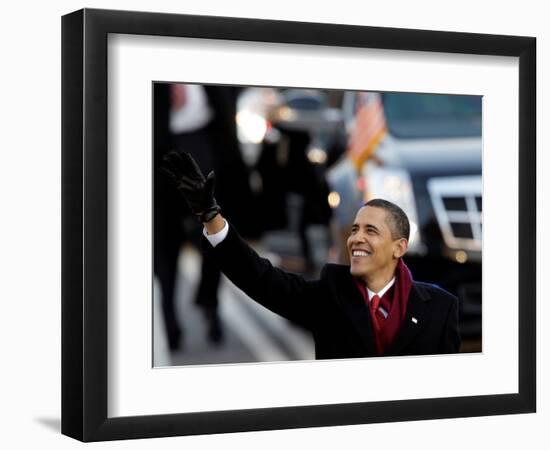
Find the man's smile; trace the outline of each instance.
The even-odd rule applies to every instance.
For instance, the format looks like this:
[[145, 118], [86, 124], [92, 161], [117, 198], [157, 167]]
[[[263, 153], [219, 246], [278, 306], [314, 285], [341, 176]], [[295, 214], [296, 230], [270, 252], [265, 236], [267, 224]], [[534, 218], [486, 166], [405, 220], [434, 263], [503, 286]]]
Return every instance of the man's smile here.
[[352, 256], [355, 257], [365, 257], [371, 255], [371, 252], [368, 251], [364, 249], [352, 249]]

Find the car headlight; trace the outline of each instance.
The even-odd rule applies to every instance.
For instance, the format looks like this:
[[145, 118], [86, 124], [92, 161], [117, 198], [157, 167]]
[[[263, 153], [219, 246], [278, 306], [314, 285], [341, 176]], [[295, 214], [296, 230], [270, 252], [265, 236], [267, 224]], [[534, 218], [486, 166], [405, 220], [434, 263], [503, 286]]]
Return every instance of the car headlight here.
[[410, 226], [409, 251], [416, 252], [422, 252], [421, 236], [418, 227], [418, 218], [411, 178], [408, 172], [401, 168], [387, 167], [381, 166], [373, 162], [369, 161], [362, 167], [362, 175], [365, 182], [365, 202], [375, 198], [381, 198], [396, 204], [403, 209], [409, 218]]

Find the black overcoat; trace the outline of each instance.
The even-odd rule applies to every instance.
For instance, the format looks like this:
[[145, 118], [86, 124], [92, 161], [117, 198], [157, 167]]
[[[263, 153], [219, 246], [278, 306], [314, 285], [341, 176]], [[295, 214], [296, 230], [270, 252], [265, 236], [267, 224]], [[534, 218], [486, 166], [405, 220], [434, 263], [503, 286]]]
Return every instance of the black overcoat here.
[[[260, 257], [238, 234], [230, 224], [228, 236], [214, 248], [204, 238], [203, 249], [214, 256], [222, 271], [232, 282], [249, 296], [272, 311], [310, 330], [314, 338], [316, 359], [368, 357], [376, 355], [375, 341], [369, 311], [351, 275], [349, 266], [332, 264], [325, 264], [319, 280], [309, 281], [298, 275], [289, 273], [275, 267], [266, 259]], [[458, 302], [456, 297], [434, 285], [414, 281], [408, 301], [406, 316], [395, 340], [386, 355], [417, 355], [455, 353], [459, 350], [460, 339], [458, 329]]]

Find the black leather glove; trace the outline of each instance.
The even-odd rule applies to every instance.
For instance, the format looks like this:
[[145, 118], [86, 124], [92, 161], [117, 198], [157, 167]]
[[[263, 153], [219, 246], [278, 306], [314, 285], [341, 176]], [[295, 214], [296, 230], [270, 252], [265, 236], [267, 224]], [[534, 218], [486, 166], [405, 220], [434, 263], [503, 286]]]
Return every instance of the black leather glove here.
[[193, 214], [195, 214], [202, 223], [208, 222], [214, 218], [221, 210], [214, 197], [215, 175], [212, 170], [205, 178], [194, 159], [187, 153], [170, 152], [163, 157], [163, 163], [160, 169], [172, 182], [178, 191], [183, 195]]

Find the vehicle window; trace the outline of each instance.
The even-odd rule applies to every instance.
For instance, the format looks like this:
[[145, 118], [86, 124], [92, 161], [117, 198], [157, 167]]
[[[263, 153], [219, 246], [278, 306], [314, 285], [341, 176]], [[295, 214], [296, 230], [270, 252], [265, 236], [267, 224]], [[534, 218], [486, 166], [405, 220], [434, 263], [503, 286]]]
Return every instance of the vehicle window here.
[[481, 96], [426, 94], [392, 93], [383, 93], [382, 98], [387, 123], [390, 133], [396, 137], [406, 138], [470, 137], [481, 136]]
[[299, 97], [288, 100], [287, 106], [294, 109], [307, 110], [316, 110], [321, 109], [323, 105], [321, 99], [317, 98], [309, 97]]

